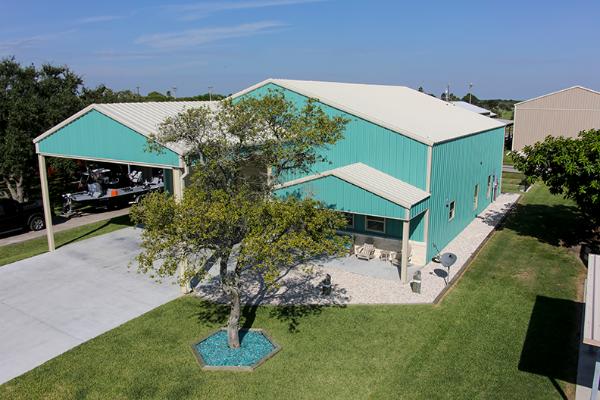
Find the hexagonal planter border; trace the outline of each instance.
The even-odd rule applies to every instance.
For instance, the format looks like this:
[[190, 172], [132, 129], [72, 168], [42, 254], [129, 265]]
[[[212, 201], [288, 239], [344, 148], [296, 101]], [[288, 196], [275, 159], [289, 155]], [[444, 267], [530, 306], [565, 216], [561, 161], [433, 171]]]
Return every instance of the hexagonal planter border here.
[[259, 328], [254, 328], [239, 330], [242, 331], [250, 331], [259, 332], [265, 336], [270, 341], [274, 348], [274, 349], [255, 364], [251, 366], [214, 366], [206, 364], [201, 355], [196, 349], [196, 345], [218, 332], [228, 330], [225, 328], [220, 328], [192, 342], [190, 346], [191, 350], [202, 370], [211, 371], [247, 372], [252, 372], [280, 351], [282, 347], [278, 343], [274, 341], [271, 335], [263, 329]]

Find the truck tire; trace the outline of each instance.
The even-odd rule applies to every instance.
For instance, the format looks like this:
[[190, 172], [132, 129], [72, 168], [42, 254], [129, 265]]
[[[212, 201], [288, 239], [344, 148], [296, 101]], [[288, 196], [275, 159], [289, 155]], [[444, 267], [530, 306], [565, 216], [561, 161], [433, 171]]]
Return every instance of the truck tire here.
[[41, 215], [37, 214], [33, 215], [29, 218], [28, 227], [31, 231], [37, 231], [41, 230], [45, 228], [45, 224], [44, 219]]

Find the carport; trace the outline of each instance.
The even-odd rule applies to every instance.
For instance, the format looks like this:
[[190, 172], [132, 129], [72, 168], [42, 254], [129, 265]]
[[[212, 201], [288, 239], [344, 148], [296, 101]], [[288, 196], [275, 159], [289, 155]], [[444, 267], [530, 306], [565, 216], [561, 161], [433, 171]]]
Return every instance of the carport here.
[[189, 102], [158, 102], [136, 103], [94, 104], [85, 108], [34, 139], [35, 147], [38, 157], [42, 196], [45, 218], [48, 246], [50, 252], [55, 251], [55, 245], [47, 177], [46, 157], [56, 157], [157, 168], [164, 169], [165, 188], [179, 200], [182, 196], [185, 177], [189, 171], [183, 159], [184, 149], [177, 145], [159, 145], [161, 151], [148, 151], [148, 145], [151, 135], [156, 134], [161, 123], [168, 117], [173, 117], [187, 109], [205, 106], [215, 107], [218, 102], [187, 101]]

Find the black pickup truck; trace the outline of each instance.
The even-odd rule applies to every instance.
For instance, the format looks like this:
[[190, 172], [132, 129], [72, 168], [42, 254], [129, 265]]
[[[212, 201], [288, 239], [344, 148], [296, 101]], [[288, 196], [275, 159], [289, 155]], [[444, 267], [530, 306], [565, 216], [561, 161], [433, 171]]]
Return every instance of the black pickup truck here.
[[16, 230], [25, 229], [29, 229], [35, 231], [43, 230], [45, 226], [43, 211], [43, 207], [40, 201], [21, 203], [11, 199], [0, 199], [0, 234]]

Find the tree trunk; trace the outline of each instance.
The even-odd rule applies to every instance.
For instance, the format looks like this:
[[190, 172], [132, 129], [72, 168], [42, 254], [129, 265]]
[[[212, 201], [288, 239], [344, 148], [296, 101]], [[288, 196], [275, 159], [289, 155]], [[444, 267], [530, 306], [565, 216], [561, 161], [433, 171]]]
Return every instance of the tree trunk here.
[[17, 179], [13, 176], [10, 177], [13, 179], [4, 179], [4, 182], [10, 194], [12, 199], [17, 201], [21, 204], [24, 200], [24, 190], [23, 183], [24, 179], [22, 175]]
[[240, 289], [236, 288], [232, 290], [230, 295], [231, 299], [231, 309], [227, 327], [228, 339], [228, 343], [230, 348], [240, 348], [239, 332], [239, 328], [240, 312], [241, 308], [239, 290]]
[[241, 305], [239, 279], [235, 272], [227, 272], [227, 265], [228, 257], [222, 255], [220, 263], [220, 275], [223, 289], [229, 297], [230, 303], [230, 313], [227, 326], [228, 342], [230, 348], [240, 348], [239, 333], [239, 322], [241, 314]]

